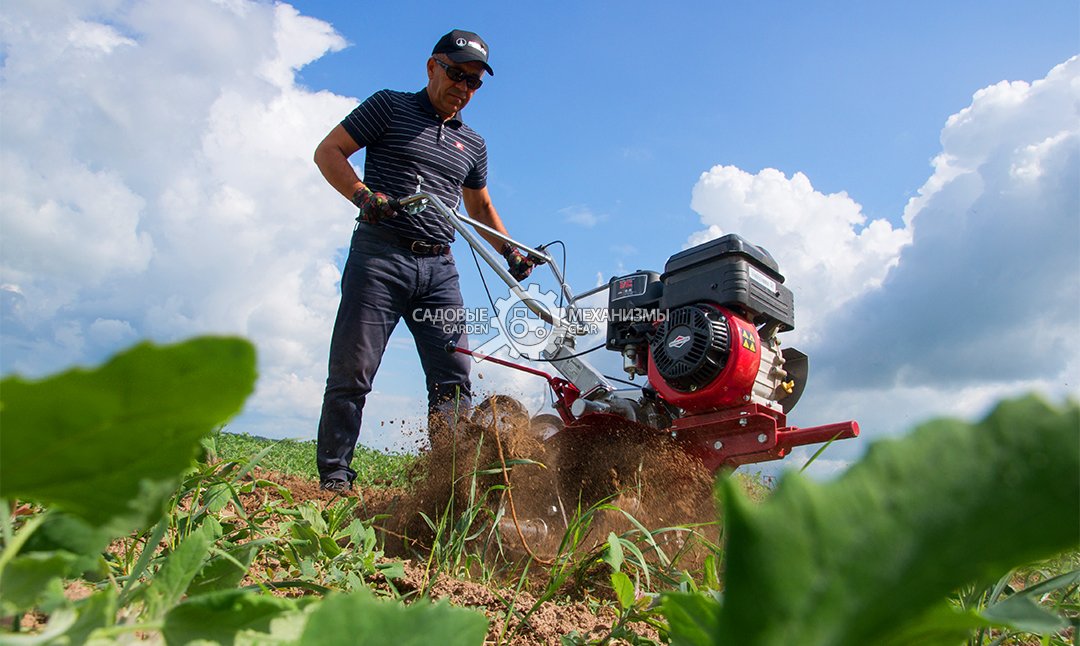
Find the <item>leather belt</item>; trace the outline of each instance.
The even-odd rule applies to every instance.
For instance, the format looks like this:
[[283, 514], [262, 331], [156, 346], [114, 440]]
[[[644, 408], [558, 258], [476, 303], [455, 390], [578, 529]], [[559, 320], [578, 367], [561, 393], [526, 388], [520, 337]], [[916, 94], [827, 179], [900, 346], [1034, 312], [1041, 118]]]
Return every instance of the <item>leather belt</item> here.
[[422, 256], [438, 256], [445, 255], [450, 253], [450, 245], [439, 243], [434, 244], [419, 240], [412, 240], [404, 238], [400, 238], [400, 243], [411, 252], [415, 255]]
[[383, 239], [418, 256], [438, 256], [450, 254], [451, 249], [450, 244], [442, 243], [432, 243], [421, 240], [407, 238], [385, 228], [368, 225], [369, 229], [375, 236]]

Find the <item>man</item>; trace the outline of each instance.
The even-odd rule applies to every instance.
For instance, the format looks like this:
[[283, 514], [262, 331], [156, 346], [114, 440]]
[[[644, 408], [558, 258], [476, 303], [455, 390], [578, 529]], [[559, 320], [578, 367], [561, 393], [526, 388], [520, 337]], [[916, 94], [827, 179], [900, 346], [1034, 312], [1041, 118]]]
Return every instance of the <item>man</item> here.
[[[455, 230], [435, 212], [412, 215], [394, 210], [390, 201], [421, 191], [436, 195], [446, 205], [455, 209], [460, 199], [471, 217], [505, 234], [505, 229], [486, 188], [487, 158], [485, 140], [462, 121], [460, 113], [483, 83], [484, 72], [493, 75], [486, 43], [475, 33], [455, 29], [438, 40], [426, 64], [427, 86], [416, 94], [383, 90], [369, 97], [328, 134], [315, 151], [314, 161], [329, 184], [360, 209], [341, 283], [341, 299], [330, 347], [328, 376], [318, 431], [317, 462], [322, 488], [342, 494], [349, 490], [357, 474], [350, 467], [361, 424], [363, 407], [393, 328], [402, 317], [414, 338], [426, 379], [429, 413], [452, 420], [470, 405], [469, 359], [463, 354], [446, 352], [447, 343], [467, 344], [467, 337], [444, 328], [445, 322], [464, 319], [415, 314], [463, 310], [458, 275], [450, 249]], [[487, 232], [479, 233], [506, 258], [511, 273], [520, 281], [528, 276], [536, 261]], [[366, 147], [364, 178], [361, 182], [347, 158]]]

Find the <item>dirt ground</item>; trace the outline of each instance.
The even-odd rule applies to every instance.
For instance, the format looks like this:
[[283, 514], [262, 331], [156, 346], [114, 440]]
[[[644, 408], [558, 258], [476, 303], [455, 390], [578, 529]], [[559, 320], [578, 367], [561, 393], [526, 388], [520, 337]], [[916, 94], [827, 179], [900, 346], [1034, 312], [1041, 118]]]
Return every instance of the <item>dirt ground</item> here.
[[[697, 523], [709, 524], [698, 530], [711, 541], [718, 540], [711, 475], [683, 453], [670, 448], [659, 438], [610, 431], [602, 437], [568, 436], [560, 441], [542, 442], [521, 413], [508, 404], [473, 423], [435, 433], [431, 448], [419, 458], [410, 477], [414, 485], [409, 492], [361, 485], [350, 494], [360, 497], [357, 514], [368, 519], [378, 515], [387, 557], [404, 561], [406, 577], [393, 583], [399, 593], [424, 592], [433, 599], [449, 599], [454, 605], [479, 609], [489, 617], [489, 643], [521, 645], [547, 645], [574, 631], [586, 639], [604, 638], [617, 619], [610, 605], [597, 611], [596, 598], [604, 599], [607, 566], [596, 567], [588, 595], [580, 580], [567, 585], [553, 601], [544, 602], [519, 626], [523, 614], [533, 607], [550, 577], [548, 566], [557, 553], [575, 509], [608, 499], [612, 508], [596, 513], [577, 553], [584, 554], [602, 547], [611, 531], [622, 533], [634, 528], [626, 513], [649, 529]], [[490, 524], [492, 515], [501, 513], [495, 550], [487, 547], [484, 571], [499, 573], [484, 583], [438, 575], [432, 577], [424, 562], [436, 535], [421, 516], [459, 518], [472, 509]], [[314, 481], [263, 473], [290, 490], [295, 501], [310, 499], [332, 501], [334, 494], [320, 491]], [[690, 533], [669, 532], [661, 536], [661, 548], [668, 554], [683, 551], [679, 567], [692, 570], [700, 558], [685, 541]], [[655, 630], [643, 623], [629, 627], [637, 634], [658, 640]], [[531, 555], [531, 565], [523, 586], [519, 585], [521, 570], [514, 567]]]

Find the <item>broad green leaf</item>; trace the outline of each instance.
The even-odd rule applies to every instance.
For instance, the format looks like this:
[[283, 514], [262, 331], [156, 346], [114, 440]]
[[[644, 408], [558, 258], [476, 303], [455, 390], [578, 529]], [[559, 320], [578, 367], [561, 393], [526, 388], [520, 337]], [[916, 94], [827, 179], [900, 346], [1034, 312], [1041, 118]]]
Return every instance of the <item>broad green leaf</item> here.
[[620, 571], [616, 571], [611, 573], [611, 582], [616, 595], [617, 600], [621, 608], [625, 610], [629, 608], [633, 605], [635, 600], [634, 589], [634, 584], [626, 574]]
[[37, 382], [11, 376], [0, 383], [0, 491], [5, 497], [34, 500], [74, 513], [94, 525], [144, 526], [160, 514], [164, 497], [171, 492], [180, 473], [189, 466], [196, 453], [199, 439], [238, 411], [253, 388], [255, 377], [255, 352], [250, 343], [239, 339], [207, 337], [165, 347], [144, 343], [116, 356], [98, 369], [75, 369]]
[[374, 568], [386, 578], [392, 580], [403, 579], [405, 576], [404, 564], [399, 561], [377, 563]]
[[33, 552], [28, 554], [17, 556], [5, 564], [0, 575], [0, 614], [7, 616], [30, 609], [39, 603], [47, 588], [54, 586], [62, 587], [62, 578], [76, 560], [76, 556], [67, 552]]
[[663, 595], [662, 604], [663, 614], [668, 621], [672, 646], [711, 646], [715, 643], [714, 636], [719, 620], [721, 606], [715, 599], [703, 593], [669, 593]]
[[603, 553], [602, 560], [608, 564], [615, 572], [619, 572], [624, 561], [624, 557], [620, 540], [614, 532], [610, 532], [608, 537], [607, 548]]
[[321, 535], [328, 533], [329, 529], [325, 519], [323, 518], [321, 510], [312, 501], [308, 501], [298, 506], [298, 510], [302, 518], [307, 521], [313, 531]]
[[218, 482], [210, 485], [202, 495], [202, 500], [209, 513], [216, 514], [222, 510], [233, 498], [233, 492], [230, 484], [223, 482]]
[[204, 526], [187, 536], [165, 559], [164, 563], [153, 577], [145, 593], [150, 617], [161, 617], [179, 601], [196, 575], [202, 568], [207, 558], [212, 540], [212, 529]]
[[955, 589], [974, 580], [993, 580], [1008, 569], [1075, 546], [1080, 517], [1080, 410], [1074, 402], [1063, 411], [1032, 397], [1000, 404], [983, 422], [973, 425], [951, 420], [934, 421], [901, 438], [872, 445], [866, 457], [835, 481], [821, 485], [796, 474], [785, 474], [771, 499], [755, 507], [729, 481], [724, 488], [727, 546], [726, 595], [714, 643], [835, 645], [880, 643], [925, 614]]
[[64, 636], [69, 644], [86, 644], [95, 630], [112, 626], [115, 622], [117, 607], [117, 593], [115, 588], [107, 587], [76, 603], [78, 617], [74, 624], [68, 629]]
[[171, 609], [165, 617], [162, 631], [168, 644], [184, 644], [201, 639], [231, 645], [239, 631], [252, 631], [259, 633], [269, 633], [273, 621], [297, 610], [297, 604], [291, 600], [239, 590], [228, 590], [192, 597]]
[[256, 556], [266, 542], [249, 542], [229, 550], [226, 554], [218, 554], [207, 561], [188, 587], [187, 592], [190, 596], [218, 590], [234, 588], [243, 580]]
[[[77, 556], [68, 572], [61, 576], [73, 576], [90, 571], [101, 571], [105, 569], [101, 555], [107, 546], [116, 536], [103, 528], [93, 526], [80, 518], [71, 514], [53, 511], [47, 514], [39, 528], [30, 536], [21, 553], [63, 551]], [[103, 571], [99, 579], [106, 575]]]
[[488, 625], [487, 617], [476, 611], [452, 607], [443, 601], [434, 604], [421, 600], [407, 606], [395, 601], [377, 600], [364, 588], [348, 595], [330, 595], [312, 612], [298, 646], [381, 646], [387, 644], [398, 646], [426, 646], [433, 643], [442, 646], [479, 646], [484, 643]]
[[289, 532], [293, 539], [290, 543], [290, 547], [298, 553], [303, 558], [318, 558], [321, 554], [320, 536], [305, 522], [299, 521], [292, 524], [289, 528]]
[[234, 646], [294, 646], [301, 637], [309, 615], [301, 611], [289, 611], [271, 619], [268, 630], [256, 631], [249, 629], [238, 631], [235, 637]]

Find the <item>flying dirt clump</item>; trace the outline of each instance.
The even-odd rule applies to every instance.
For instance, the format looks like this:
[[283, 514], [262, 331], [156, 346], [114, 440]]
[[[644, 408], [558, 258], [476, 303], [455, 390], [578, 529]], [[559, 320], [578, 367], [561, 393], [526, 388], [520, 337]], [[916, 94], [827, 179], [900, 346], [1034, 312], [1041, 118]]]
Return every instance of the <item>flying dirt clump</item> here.
[[592, 434], [581, 428], [564, 430], [545, 438], [550, 429], [538, 427], [525, 408], [513, 398], [495, 395], [477, 406], [470, 418], [451, 424], [433, 418], [429, 450], [416, 461], [411, 476], [414, 487], [391, 505], [386, 523], [388, 552], [428, 550], [452, 531], [465, 531], [478, 540], [494, 541], [495, 548], [484, 552], [510, 559], [527, 554], [541, 561], [555, 555], [568, 525], [595, 504], [608, 503], [607, 507], [591, 515], [586, 547], [605, 541], [610, 531], [620, 533], [633, 527], [626, 513], [648, 529], [700, 523], [715, 526], [717, 517], [712, 491], [713, 475], [696, 460], [665, 439], [666, 435], [611, 427]]

